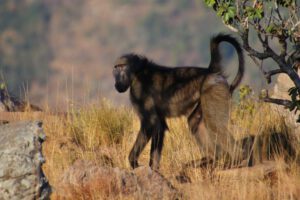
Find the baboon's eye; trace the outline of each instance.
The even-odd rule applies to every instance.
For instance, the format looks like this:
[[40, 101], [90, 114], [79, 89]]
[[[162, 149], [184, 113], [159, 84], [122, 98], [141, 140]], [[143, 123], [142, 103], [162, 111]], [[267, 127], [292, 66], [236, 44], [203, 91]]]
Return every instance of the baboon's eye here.
[[128, 65], [124, 64], [117, 64], [119, 65], [115, 65], [114, 68], [117, 69], [122, 69], [126, 67]]

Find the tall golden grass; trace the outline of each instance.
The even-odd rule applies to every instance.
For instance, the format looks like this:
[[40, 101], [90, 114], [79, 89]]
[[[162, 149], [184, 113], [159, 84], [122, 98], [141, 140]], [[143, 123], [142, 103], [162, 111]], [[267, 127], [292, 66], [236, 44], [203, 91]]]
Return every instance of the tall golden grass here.
[[[60, 182], [64, 171], [78, 159], [89, 160], [101, 165], [130, 169], [127, 158], [139, 128], [139, 120], [130, 107], [115, 107], [105, 100], [98, 104], [85, 106], [78, 109], [70, 109], [65, 115], [47, 114], [38, 117], [44, 122], [44, 130], [48, 138], [43, 147], [43, 151], [46, 158], [46, 162], [43, 168], [53, 188], [52, 199], [60, 199], [60, 195], [56, 189]], [[205, 171], [198, 169], [191, 169], [188, 173], [193, 183], [183, 184], [176, 181], [176, 177], [182, 169], [183, 164], [201, 157], [195, 141], [189, 131], [185, 118], [168, 119], [169, 130], [166, 134], [165, 143], [161, 163], [161, 173], [176, 187], [183, 192], [187, 199], [300, 199], [300, 167], [296, 160], [289, 164], [288, 170], [279, 170], [274, 176], [261, 179], [250, 178], [246, 172], [238, 177], [227, 177], [213, 176], [205, 178]], [[249, 134], [253, 135], [266, 134], [273, 132], [294, 132], [285, 123], [283, 116], [269, 105], [256, 102], [250, 112], [238, 112], [241, 107], [235, 106], [231, 113], [231, 124], [230, 128], [237, 139]], [[96, 188], [101, 183], [97, 182], [89, 188], [74, 192], [74, 199], [104, 199], [103, 192]], [[149, 158], [149, 144], [142, 154], [139, 161], [141, 165], [147, 165]], [[29, 112], [16, 117], [16, 120], [35, 119], [36, 115]], [[279, 169], [284, 166], [283, 160], [279, 157], [275, 159]], [[299, 156], [300, 147], [295, 151]], [[110, 194], [104, 196], [109, 199]]]

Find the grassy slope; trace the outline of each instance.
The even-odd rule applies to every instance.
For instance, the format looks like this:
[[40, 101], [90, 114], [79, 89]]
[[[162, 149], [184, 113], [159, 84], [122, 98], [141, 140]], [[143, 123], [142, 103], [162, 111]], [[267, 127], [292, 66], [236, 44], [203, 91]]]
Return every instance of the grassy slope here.
[[[101, 101], [98, 105], [88, 105], [81, 109], [76, 109], [69, 108], [68, 115], [52, 115], [46, 114], [41, 118], [44, 122], [44, 128], [48, 138], [44, 146], [44, 153], [47, 161], [44, 166], [44, 170], [51, 184], [55, 188], [60, 183], [63, 172], [76, 160], [79, 159], [91, 160], [100, 165], [112, 165], [121, 168], [130, 169], [129, 165], [127, 161], [127, 156], [134, 141], [139, 127], [138, 119], [131, 109], [126, 107], [119, 108], [115, 108], [105, 101]], [[284, 170], [280, 170], [274, 177], [261, 179], [252, 178], [246, 173], [232, 177], [222, 178], [215, 176], [205, 179], [203, 174], [207, 174], [206, 171], [196, 170], [190, 170], [187, 172], [192, 180], [192, 184], [179, 184], [174, 177], [179, 174], [182, 164], [200, 157], [196, 144], [189, 132], [185, 119], [180, 118], [178, 119], [167, 120], [171, 130], [167, 134], [161, 164], [161, 172], [167, 178], [190, 199], [296, 199], [300, 194], [300, 168], [294, 163], [291, 164], [288, 171]], [[266, 134], [269, 130], [286, 131], [290, 131], [284, 124], [283, 119], [277, 111], [273, 110], [267, 105], [257, 104], [254, 110], [242, 114], [237, 111], [241, 108], [236, 107], [232, 113], [232, 119], [235, 124], [231, 128], [236, 137], [241, 137], [242, 133], [259, 134]], [[76, 191], [83, 196], [73, 197], [76, 199], [83, 199], [83, 197], [88, 195], [97, 200], [101, 194], [101, 188], [94, 190]], [[149, 144], [140, 157], [140, 163], [145, 166], [148, 162], [149, 156]], [[25, 113], [24, 115], [16, 116], [16, 120], [25, 119], [32, 119], [36, 118], [34, 114], [30, 113]], [[51, 199], [59, 199], [59, 195], [55, 191]], [[113, 161], [108, 163], [107, 160], [102, 154], [108, 155]], [[282, 158], [277, 158], [278, 167], [282, 166]], [[300, 148], [296, 151], [299, 155]]]

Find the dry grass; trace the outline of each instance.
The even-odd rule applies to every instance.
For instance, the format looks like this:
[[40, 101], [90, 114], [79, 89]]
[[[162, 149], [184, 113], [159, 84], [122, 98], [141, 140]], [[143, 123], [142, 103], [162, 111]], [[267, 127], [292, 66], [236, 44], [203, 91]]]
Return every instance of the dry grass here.
[[[100, 165], [116, 166], [120, 168], [130, 169], [127, 159], [130, 149], [135, 139], [139, 126], [138, 119], [131, 109], [125, 107], [117, 108], [113, 107], [107, 101], [103, 101], [96, 105], [91, 105], [77, 110], [72, 109], [65, 115], [60, 115], [46, 114], [37, 117], [44, 121], [44, 129], [48, 137], [43, 150], [47, 161], [44, 167], [45, 173], [54, 189], [51, 199], [59, 199], [59, 195], [56, 191], [56, 187], [60, 182], [64, 171], [78, 159], [90, 160]], [[252, 178], [245, 173], [234, 177], [228, 176], [223, 177], [207, 175], [207, 172], [197, 169], [192, 169], [187, 171], [193, 183], [185, 184], [181, 184], [177, 182], [175, 176], [179, 174], [182, 164], [201, 157], [195, 142], [189, 133], [187, 124], [184, 118], [175, 119], [168, 120], [170, 131], [166, 134], [165, 145], [162, 158], [160, 171], [171, 183], [185, 194], [187, 199], [297, 199], [300, 195], [300, 168], [296, 161], [292, 162], [286, 171], [281, 157], [275, 159], [279, 170], [274, 174], [270, 176], [261, 178]], [[271, 132], [293, 132], [285, 125], [284, 120], [276, 110], [270, 109], [269, 105], [261, 104], [256, 103], [254, 111], [250, 113], [237, 114], [238, 106], [232, 113], [232, 124], [231, 129], [236, 138], [240, 138], [244, 135], [249, 134], [255, 135], [264, 134], [268, 134]], [[76, 195], [76, 199], [99, 199], [104, 198], [103, 192], [99, 191], [99, 181], [87, 188], [83, 188], [78, 191], [73, 191]], [[149, 158], [149, 144], [140, 156], [140, 164], [147, 165]], [[32, 119], [37, 118], [33, 113], [26, 113], [16, 117], [16, 120]], [[107, 199], [114, 195], [106, 194]], [[297, 148], [297, 155], [300, 151], [300, 148]], [[299, 143], [299, 140], [294, 143]]]

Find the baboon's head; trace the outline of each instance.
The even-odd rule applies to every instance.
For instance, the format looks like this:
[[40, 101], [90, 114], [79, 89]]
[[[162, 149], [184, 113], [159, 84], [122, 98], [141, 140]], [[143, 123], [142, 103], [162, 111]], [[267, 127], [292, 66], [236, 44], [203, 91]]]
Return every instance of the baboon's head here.
[[139, 70], [143, 64], [145, 60], [143, 57], [133, 54], [126, 54], [117, 59], [114, 66], [113, 73], [115, 80], [115, 87], [118, 92], [122, 93], [127, 91], [131, 84], [134, 77]]

